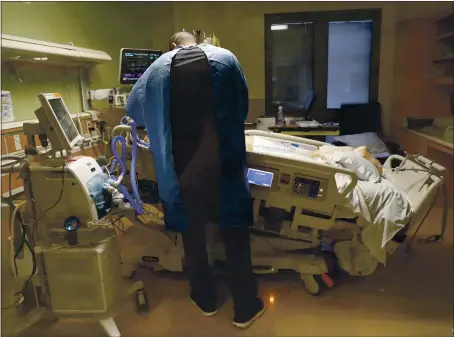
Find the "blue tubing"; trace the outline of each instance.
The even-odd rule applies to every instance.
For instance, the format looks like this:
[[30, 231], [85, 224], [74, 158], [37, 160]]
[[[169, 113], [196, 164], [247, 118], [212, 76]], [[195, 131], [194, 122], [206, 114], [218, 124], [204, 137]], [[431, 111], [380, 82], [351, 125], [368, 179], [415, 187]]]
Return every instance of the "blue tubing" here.
[[[133, 133], [133, 148], [131, 168], [131, 182], [133, 190], [133, 196], [130, 195], [124, 185], [120, 184], [118, 188], [128, 201], [134, 208], [137, 214], [140, 215], [144, 213], [137, 187], [136, 174], [136, 167], [135, 169], [136, 159], [137, 143]], [[114, 154], [115, 160], [116, 163], [112, 162], [114, 168], [117, 162], [120, 166], [121, 174], [124, 177], [126, 174], [126, 141], [124, 137], [120, 136], [116, 136], [112, 141], [111, 146], [112, 153]], [[117, 141], [121, 143], [122, 150], [122, 154], [121, 158], [116, 149], [116, 145]], [[116, 182], [117, 178], [111, 175], [111, 179]], [[132, 130], [136, 131], [134, 123]]]
[[142, 205], [140, 201], [140, 197], [137, 185], [136, 165], [137, 151], [137, 142], [138, 138], [137, 129], [135, 122], [131, 120], [130, 124], [131, 128], [133, 146], [132, 144], [132, 153], [131, 170], [130, 174], [133, 194], [134, 198], [138, 201], [143, 214], [143, 209]]
[[[117, 136], [115, 137], [114, 137], [111, 143], [111, 147], [112, 153], [113, 153], [115, 158], [112, 162], [111, 168], [113, 172], [113, 168], [118, 164], [120, 165], [121, 175], [125, 176], [126, 172], [126, 140], [121, 136]], [[116, 149], [116, 145], [117, 141], [121, 143], [121, 149], [122, 153], [121, 154], [121, 159]]]
[[149, 143], [146, 143], [144, 140], [140, 139], [137, 133], [137, 127], [134, 121], [130, 118], [126, 116], [125, 116], [121, 118], [120, 123], [120, 124], [124, 125], [128, 125], [131, 126], [132, 130], [134, 127], [134, 131], [130, 130], [133, 135], [135, 132], [136, 136], [135, 137], [138, 143], [144, 146], [149, 147]]

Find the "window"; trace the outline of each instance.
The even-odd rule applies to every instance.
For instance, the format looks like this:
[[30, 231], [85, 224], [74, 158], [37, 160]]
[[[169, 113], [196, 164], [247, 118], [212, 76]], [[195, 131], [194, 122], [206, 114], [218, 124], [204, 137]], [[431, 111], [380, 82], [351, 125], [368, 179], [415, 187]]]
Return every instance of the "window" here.
[[323, 121], [333, 117], [333, 113], [345, 103], [365, 103], [378, 100], [379, 45], [381, 13], [380, 9], [372, 10], [313, 12], [265, 15], [265, 66], [266, 94], [266, 115], [274, 116], [280, 104], [287, 111], [291, 111], [292, 115], [301, 116], [307, 115], [309, 108], [313, 117]]
[[273, 47], [272, 54], [272, 102], [277, 105], [282, 105], [286, 108], [302, 109], [307, 108], [312, 97], [313, 91], [313, 25], [309, 22], [302, 23], [281, 25], [271, 25], [271, 31], [272, 43]]

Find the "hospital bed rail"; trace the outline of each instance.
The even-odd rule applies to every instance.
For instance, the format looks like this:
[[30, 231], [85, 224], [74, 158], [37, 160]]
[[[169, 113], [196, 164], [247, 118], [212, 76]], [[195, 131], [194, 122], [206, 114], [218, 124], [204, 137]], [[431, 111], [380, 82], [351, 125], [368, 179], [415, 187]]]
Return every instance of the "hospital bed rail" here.
[[[445, 182], [446, 169], [442, 166], [427, 158], [420, 154], [413, 154], [405, 157], [398, 155], [391, 155], [383, 165], [383, 170], [385, 178], [391, 181], [396, 188], [405, 194], [412, 208], [413, 214], [408, 224], [405, 229], [405, 234], [410, 229], [417, 226], [417, 231], [422, 225], [428, 214], [436, 202], [441, 190], [444, 195], [443, 213], [440, 234], [432, 236], [421, 241], [438, 241], [443, 239], [443, 235], [446, 228], [448, 205]], [[246, 136], [256, 136], [275, 139], [285, 141], [292, 143], [310, 145], [318, 148], [328, 144], [319, 141], [257, 130], [245, 130]], [[356, 180], [350, 186], [339, 195], [345, 197], [356, 185], [357, 179], [356, 174], [351, 175], [352, 171], [348, 170], [343, 171], [336, 169], [341, 173], [346, 174]], [[329, 167], [333, 169], [334, 167], [318, 163], [304, 162], [305, 169], [315, 165], [318, 169], [318, 174]], [[333, 218], [337, 216], [345, 210], [337, 206], [333, 213]], [[335, 205], [342, 206], [342, 200], [336, 200]], [[272, 156], [286, 158], [286, 156], [279, 156], [279, 153], [273, 153]], [[392, 252], [395, 248], [391, 248], [388, 252]], [[311, 167], [311, 172], [315, 169]]]
[[[265, 214], [284, 212], [280, 217], [291, 223], [289, 230], [295, 235], [302, 238], [306, 236], [305, 231], [309, 230], [318, 238], [318, 232], [332, 229], [337, 219], [347, 212], [344, 211], [347, 197], [357, 184], [358, 178], [354, 172], [348, 169], [323, 163], [315, 162], [303, 156], [293, 158], [285, 153], [262, 151], [258, 148], [254, 148], [255, 137], [271, 138], [300, 146], [309, 151], [316, 150], [325, 143], [309, 139], [255, 130], [246, 130], [245, 135], [247, 146], [247, 157], [248, 167], [273, 173], [273, 181], [270, 187], [264, 187], [252, 185], [251, 189], [254, 200], [254, 216], [256, 220]], [[309, 197], [294, 191], [297, 177], [307, 181], [315, 181], [318, 185], [318, 196]], [[341, 174], [349, 177], [347, 185], [340, 191], [337, 186], [336, 179], [336, 174]], [[281, 182], [281, 176], [288, 176], [289, 182]], [[283, 235], [287, 229], [282, 228], [276, 231]]]
[[[409, 242], [407, 250], [409, 250], [414, 238], [421, 227], [430, 211], [436, 203], [441, 191], [443, 199], [443, 210], [440, 228], [440, 233], [421, 240], [420, 242], [426, 243], [442, 241], [447, 224], [448, 209], [449, 209], [445, 182], [446, 168], [425, 157], [420, 154], [415, 154], [404, 157], [399, 155], [393, 155], [388, 158], [383, 167], [385, 177], [390, 180], [397, 188], [405, 193], [412, 207], [413, 214], [405, 232], [415, 227], [416, 229], [410, 242]], [[387, 252], [392, 252], [394, 249], [391, 244]]]
[[[316, 163], [302, 158], [297, 160], [299, 162], [304, 162], [304, 169], [318, 174], [322, 173], [324, 175], [329, 176], [333, 176], [338, 173], [350, 176], [351, 182], [338, 194], [344, 199], [353, 189], [356, 186], [358, 179], [357, 175], [352, 171], [346, 168], [334, 167], [334, 166], [322, 163]], [[301, 145], [301, 144], [306, 145], [313, 146], [317, 148], [328, 144], [320, 141], [298, 137], [296, 142], [295, 136], [290, 136], [282, 134], [258, 130], [245, 130], [245, 136], [258, 136], [282, 140]], [[279, 157], [280, 159], [289, 160], [294, 162], [296, 160], [285, 156], [280, 156], [278, 152], [271, 155], [261, 153], [260, 156], [274, 157]]]

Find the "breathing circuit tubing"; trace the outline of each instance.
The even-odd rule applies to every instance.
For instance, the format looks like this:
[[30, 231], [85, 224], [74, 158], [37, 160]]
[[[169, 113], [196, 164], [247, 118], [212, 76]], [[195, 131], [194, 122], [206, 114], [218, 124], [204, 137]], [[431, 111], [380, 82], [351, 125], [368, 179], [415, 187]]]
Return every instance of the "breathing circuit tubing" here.
[[[111, 180], [109, 184], [119, 189], [118, 190], [123, 194], [125, 198], [133, 207], [138, 215], [142, 215], [144, 212], [143, 206], [141, 202], [136, 179], [136, 168], [137, 146], [148, 148], [149, 144], [140, 139], [137, 133], [137, 127], [134, 121], [128, 117], [123, 117], [120, 122], [122, 124], [131, 126], [132, 144], [132, 155], [130, 175], [132, 190], [132, 196], [127, 190], [125, 186], [121, 184], [123, 179], [126, 174], [126, 139], [122, 136], [119, 135], [114, 137], [111, 143], [111, 149], [115, 159], [113, 160], [109, 170]], [[120, 175], [118, 178], [112, 174], [117, 163], [120, 165]], [[116, 145], [119, 141], [121, 145], [121, 158], [117, 151]]]

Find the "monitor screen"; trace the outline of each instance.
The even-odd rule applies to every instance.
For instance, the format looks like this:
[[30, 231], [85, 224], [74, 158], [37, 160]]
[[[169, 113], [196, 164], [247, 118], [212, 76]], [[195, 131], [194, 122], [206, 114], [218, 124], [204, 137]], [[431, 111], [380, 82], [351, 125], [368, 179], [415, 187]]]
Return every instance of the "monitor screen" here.
[[64, 132], [70, 143], [77, 137], [80, 135], [69, 113], [65, 107], [61, 98], [57, 98], [53, 99], [47, 99], [60, 124]]
[[251, 184], [259, 186], [268, 187], [268, 188], [272, 186], [272, 183], [274, 174], [271, 172], [264, 171], [256, 169], [252, 169], [250, 168], [249, 167], [247, 176], [249, 184]]
[[120, 84], [135, 84], [151, 64], [156, 60], [162, 55], [162, 51], [154, 50], [128, 49], [122, 49], [120, 59]]

